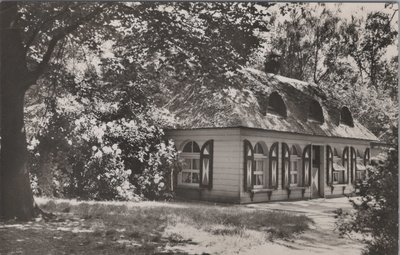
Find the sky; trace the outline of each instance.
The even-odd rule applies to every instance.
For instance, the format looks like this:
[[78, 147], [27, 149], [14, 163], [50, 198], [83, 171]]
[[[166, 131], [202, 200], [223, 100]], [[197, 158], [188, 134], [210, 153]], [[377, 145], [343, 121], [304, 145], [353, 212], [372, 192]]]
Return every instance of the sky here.
[[[340, 5], [342, 13], [341, 16], [345, 18], [350, 18], [352, 14], [353, 15], [362, 16], [366, 16], [369, 12], [376, 11], [380, 11], [388, 13], [392, 13], [393, 9], [385, 8], [385, 4], [383, 3], [341, 3]], [[338, 5], [335, 3], [327, 3], [326, 5], [328, 6], [333, 5]], [[398, 15], [396, 15], [395, 19], [394, 17], [394, 22], [398, 20]], [[395, 4], [394, 8], [398, 8], [398, 4]]]

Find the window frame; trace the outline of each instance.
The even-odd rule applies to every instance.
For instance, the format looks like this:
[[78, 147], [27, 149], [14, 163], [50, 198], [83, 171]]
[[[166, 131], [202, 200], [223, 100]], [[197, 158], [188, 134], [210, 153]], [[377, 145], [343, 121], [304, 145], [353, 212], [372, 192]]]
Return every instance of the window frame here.
[[[199, 169], [193, 169], [192, 166], [189, 170], [189, 168], [182, 168], [178, 175], [178, 187], [191, 187], [196, 188], [194, 187], [199, 187], [201, 175], [200, 177], [200, 153], [193, 153], [183, 152], [178, 156], [181, 158], [185, 160], [190, 159], [191, 161], [191, 165], [192, 165], [193, 165], [193, 160], [199, 160], [198, 166], [199, 164]], [[185, 173], [190, 173], [191, 177], [191, 183], [183, 182], [183, 174]], [[193, 173], [197, 173], [199, 177], [199, 181], [198, 183], [194, 183], [193, 180]]]
[[[279, 184], [279, 142], [276, 142], [271, 145], [269, 153], [269, 165], [268, 163], [269, 169], [268, 173], [269, 177], [268, 182], [268, 187], [272, 189], [277, 189]], [[275, 165], [276, 169], [273, 169], [273, 163], [275, 163]], [[275, 176], [275, 184], [273, 181], [273, 176]], [[275, 156], [273, 156], [273, 154], [275, 151]]]
[[343, 149], [342, 160], [342, 165], [345, 169], [345, 179], [344, 183], [347, 183], [347, 185], [350, 181], [350, 166], [349, 151], [349, 147], [347, 146]]
[[[253, 189], [254, 177], [253, 173], [254, 171], [254, 150], [249, 140], [244, 140], [243, 143], [244, 160], [244, 164], [243, 171], [244, 169], [243, 178], [243, 187], [245, 192], [249, 192]], [[251, 169], [249, 171], [249, 167], [250, 165]]]
[[[360, 181], [358, 180], [365, 181], [368, 179], [368, 175], [367, 171], [366, 166], [363, 162], [364, 162], [364, 159], [360, 157], [357, 157], [356, 160], [356, 167], [355, 178], [355, 182]], [[358, 165], [362, 165], [365, 169], [366, 170], [360, 170], [358, 169]], [[364, 176], [364, 178], [360, 178], [356, 177], [360, 174]]]
[[[267, 156], [264, 154], [255, 153], [253, 154], [254, 162], [253, 177], [254, 183], [252, 183], [253, 189], [260, 189], [264, 188], [265, 184], [265, 169]], [[261, 185], [257, 185], [256, 183], [257, 178], [256, 176], [258, 175], [262, 175], [262, 183]], [[257, 169], [257, 162], [262, 162], [262, 170]]]
[[364, 154], [364, 165], [366, 166], [370, 164], [370, 148], [366, 148]]
[[[302, 185], [305, 187], [307, 187], [311, 186], [311, 170], [312, 166], [311, 149], [311, 144], [309, 144], [303, 149], [302, 160]], [[306, 163], [308, 163], [308, 169], [306, 169]], [[308, 157], [305, 156], [308, 155]]]
[[327, 160], [326, 171], [327, 169], [326, 176], [326, 181], [327, 185], [333, 185], [334, 183], [334, 176], [333, 162], [334, 154], [332, 149], [331, 146], [327, 145], [326, 147], [327, 151], [326, 160]]
[[282, 174], [282, 189], [289, 188], [291, 183], [290, 176], [291, 169], [290, 158], [291, 157], [290, 152], [289, 146], [285, 143], [282, 143], [282, 156], [281, 154], [282, 162], [282, 168], [281, 166]]
[[356, 149], [355, 151], [354, 147], [350, 147], [350, 160], [351, 178], [351, 183], [355, 184], [356, 180], [357, 162], [357, 158]]
[[[346, 170], [342, 163], [342, 158], [334, 155], [333, 157], [332, 172], [332, 184], [338, 184], [338, 185], [342, 184], [346, 184], [346, 177], [345, 179]], [[343, 179], [341, 182], [340, 180], [337, 182], [334, 181], [334, 174], [341, 174]], [[341, 166], [345, 169], [343, 170], [336, 170], [334, 166], [336, 164]]]
[[[296, 154], [291, 154], [290, 159], [291, 170], [290, 171], [290, 187], [294, 187], [299, 186], [299, 182], [300, 180], [299, 176], [301, 171], [301, 157]], [[292, 179], [293, 181], [292, 176], [295, 173], [297, 175], [296, 179], [296, 183], [294, 183], [293, 184]], [[298, 163], [295, 165], [298, 167], [294, 168], [294, 162]]]
[[[188, 159], [192, 160], [191, 161], [191, 168], [184, 168], [185, 164], [184, 165], [179, 173], [178, 172], [177, 179], [177, 187], [180, 188], [198, 188], [200, 184], [200, 168], [201, 160], [200, 162], [201, 154], [201, 150], [199, 144], [193, 140], [189, 140], [183, 145], [182, 150], [179, 154], [178, 156], [179, 158], [184, 160], [185, 161]], [[183, 177], [183, 176], [186, 172], [190, 174], [190, 183], [186, 182], [184, 182]], [[194, 160], [198, 160], [198, 169], [193, 169], [193, 162]], [[197, 174], [198, 176], [198, 182], [193, 182], [193, 174]], [[186, 148], [188, 144], [191, 144], [190, 149], [190, 151], [185, 151], [185, 147]], [[195, 151], [195, 147], [199, 149], [199, 152]]]
[[[214, 153], [214, 149], [213, 144], [214, 146], [214, 140], [210, 140], [206, 141], [202, 146], [200, 150], [200, 171], [199, 175], [200, 175], [199, 187], [202, 188], [206, 188], [210, 190], [212, 189], [213, 183], [213, 173]], [[203, 183], [204, 165], [204, 160], [208, 158], [208, 183], [206, 184]], [[208, 146], [208, 154], [203, 153], [207, 148]]]

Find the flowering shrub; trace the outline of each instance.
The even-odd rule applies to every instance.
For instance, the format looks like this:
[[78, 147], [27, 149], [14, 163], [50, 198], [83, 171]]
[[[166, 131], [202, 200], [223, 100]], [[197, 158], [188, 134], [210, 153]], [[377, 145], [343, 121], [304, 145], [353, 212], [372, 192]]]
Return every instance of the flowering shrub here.
[[30, 183], [31, 189], [33, 194], [36, 195], [36, 196], [40, 194], [38, 184], [38, 180], [36, 175], [32, 174], [30, 176]]
[[[52, 189], [50, 195], [88, 199], [123, 200], [158, 199], [168, 199], [173, 196], [168, 187], [169, 183], [170, 170], [175, 159], [176, 153], [172, 141], [163, 141], [164, 131], [157, 127], [157, 120], [153, 116], [153, 109], [140, 108], [140, 111], [127, 114], [120, 113], [130, 106], [129, 102], [121, 107], [116, 103], [109, 103], [98, 100], [91, 101], [79, 100], [70, 94], [51, 103], [51, 109], [44, 118], [46, 124], [42, 126], [36, 123], [30, 123], [31, 127], [40, 127], [40, 131], [32, 132], [28, 147], [31, 158], [31, 172], [40, 178], [45, 167], [45, 162], [51, 161]], [[43, 194], [37, 181], [32, 183], [36, 186], [37, 194]]]

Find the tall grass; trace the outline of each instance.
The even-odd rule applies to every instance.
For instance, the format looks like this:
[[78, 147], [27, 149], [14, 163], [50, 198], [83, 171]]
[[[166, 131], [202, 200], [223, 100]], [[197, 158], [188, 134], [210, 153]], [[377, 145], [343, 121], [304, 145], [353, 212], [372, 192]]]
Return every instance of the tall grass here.
[[[210, 232], [212, 234], [237, 234], [243, 229], [250, 229], [269, 233], [272, 238], [285, 238], [290, 237], [294, 234], [299, 233], [308, 229], [308, 225], [312, 222], [309, 218], [303, 215], [296, 215], [289, 213], [259, 210], [245, 208], [241, 208], [237, 206], [196, 205], [189, 203], [185, 206], [172, 207], [168, 206], [128, 206], [123, 204], [91, 203], [84, 202], [72, 204], [65, 202], [58, 203], [51, 200], [41, 206], [42, 208], [53, 212], [68, 212], [79, 217], [86, 219], [95, 219], [102, 220], [106, 226], [115, 227], [124, 227], [133, 228], [135, 234], [145, 233], [149, 233], [153, 231], [161, 231], [168, 224], [185, 223]], [[213, 225], [226, 226], [226, 230], [216, 230]]]

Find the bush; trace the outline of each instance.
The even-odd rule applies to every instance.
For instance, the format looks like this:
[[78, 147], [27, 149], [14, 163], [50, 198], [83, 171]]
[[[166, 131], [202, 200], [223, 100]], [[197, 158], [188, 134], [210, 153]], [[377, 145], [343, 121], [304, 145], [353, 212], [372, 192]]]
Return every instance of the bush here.
[[368, 168], [369, 180], [364, 184], [360, 183], [360, 199], [350, 199], [355, 211], [345, 213], [342, 211], [338, 211], [338, 229], [342, 235], [350, 235], [354, 232], [363, 234], [363, 241], [367, 244], [363, 253], [365, 255], [393, 255], [398, 254], [398, 159], [397, 126], [392, 130], [394, 145], [394, 147], [387, 152], [387, 157], [383, 160], [372, 160], [372, 166]]
[[[30, 164], [35, 193], [39, 195], [73, 198], [106, 200], [170, 199], [172, 194], [168, 188], [170, 172], [175, 160], [176, 153], [172, 142], [164, 140], [163, 130], [159, 128], [156, 109], [149, 107], [142, 107], [125, 102], [121, 107], [116, 103], [99, 100], [86, 100], [67, 93], [63, 98], [55, 99], [49, 103], [50, 109], [42, 119], [33, 118], [33, 121], [45, 123], [45, 125], [35, 124], [41, 128], [31, 134], [28, 149], [30, 153]], [[51, 180], [45, 183], [43, 179]]]

